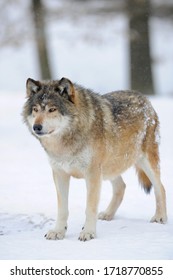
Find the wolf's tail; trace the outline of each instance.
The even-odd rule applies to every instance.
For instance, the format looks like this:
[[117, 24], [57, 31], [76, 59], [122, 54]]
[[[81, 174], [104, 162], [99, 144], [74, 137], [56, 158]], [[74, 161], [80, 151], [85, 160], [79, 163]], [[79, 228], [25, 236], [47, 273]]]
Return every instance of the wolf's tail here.
[[151, 190], [152, 186], [152, 184], [148, 177], [147, 176], [142, 169], [141, 169], [137, 167], [136, 166], [136, 170], [138, 177], [139, 181], [143, 188], [146, 193], [149, 194]]

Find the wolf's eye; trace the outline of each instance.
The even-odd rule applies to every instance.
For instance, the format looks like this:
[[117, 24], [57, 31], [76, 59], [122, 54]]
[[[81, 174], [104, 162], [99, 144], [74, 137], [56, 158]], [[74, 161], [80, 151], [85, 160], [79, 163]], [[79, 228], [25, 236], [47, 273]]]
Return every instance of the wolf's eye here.
[[33, 107], [33, 111], [35, 112], [39, 112], [38, 111], [37, 107]]
[[49, 109], [48, 112], [51, 113], [56, 111], [56, 109], [57, 108], [53, 107]]

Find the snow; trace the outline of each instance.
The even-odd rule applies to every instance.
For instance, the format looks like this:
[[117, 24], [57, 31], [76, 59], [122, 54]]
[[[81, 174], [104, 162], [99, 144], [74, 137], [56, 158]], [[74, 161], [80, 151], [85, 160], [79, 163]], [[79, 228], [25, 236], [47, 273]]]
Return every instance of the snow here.
[[[97, 227], [97, 238], [88, 242], [82, 242], [78, 241], [78, 237], [84, 222], [85, 216], [85, 208], [86, 192], [84, 180], [71, 179], [69, 203], [70, 213], [66, 238], [60, 241], [49, 241], [44, 238], [45, 233], [54, 226], [56, 215], [56, 195], [50, 167], [48, 161], [47, 156], [37, 140], [30, 134], [23, 123], [20, 115], [24, 101], [24, 94], [9, 94], [1, 93], [0, 98], [1, 109], [0, 116], [1, 138], [0, 137], [1, 157], [0, 166], [1, 170], [0, 207], [0, 259], [82, 259], [173, 259], [173, 206], [172, 202], [173, 192], [172, 183], [173, 185], [172, 170], [173, 166], [172, 159], [173, 149], [172, 145], [173, 139], [173, 131], [171, 121], [173, 118], [173, 100], [169, 98], [151, 98], [151, 101], [159, 115], [161, 126], [161, 144], [160, 148], [162, 179], [165, 186], [167, 195], [168, 221], [166, 225], [148, 223], [154, 213], [155, 207], [155, 203], [153, 191], [150, 196], [145, 194], [138, 184], [137, 178], [133, 169], [126, 172], [123, 177], [127, 185], [125, 197], [114, 219], [110, 222], [98, 220]], [[106, 207], [109, 201], [111, 193], [111, 188], [109, 182], [105, 181], [103, 184], [100, 204], [99, 209], [101, 212]]]
[[[65, 260], [70, 259], [91, 260], [148, 259], [173, 259], [173, 205], [172, 201], [173, 195], [173, 178], [172, 174], [173, 166], [173, 128], [172, 124], [173, 114], [173, 99], [167, 95], [172, 95], [173, 89], [172, 76], [173, 58], [172, 54], [173, 38], [172, 34], [173, 28], [171, 23], [158, 18], [150, 21], [153, 65], [153, 69], [156, 92], [164, 97], [150, 98], [159, 116], [161, 129], [161, 140], [160, 151], [162, 180], [167, 193], [168, 223], [165, 225], [148, 223], [155, 211], [155, 202], [153, 190], [150, 196], [145, 194], [139, 186], [136, 174], [133, 169], [128, 170], [123, 177], [127, 187], [124, 199], [114, 219], [110, 222], [99, 220], [97, 224], [97, 238], [88, 242], [81, 242], [77, 240], [85, 219], [85, 212], [86, 190], [84, 180], [71, 179], [69, 203], [70, 213], [66, 238], [60, 241], [48, 241], [44, 237], [48, 230], [54, 227], [56, 215], [56, 194], [51, 169], [46, 155], [40, 144], [30, 133], [22, 122], [21, 114], [25, 93], [25, 82], [28, 77], [39, 78], [39, 74], [34, 43], [28, 41], [20, 48], [13, 49], [9, 47], [1, 49], [0, 56], [0, 171], [0, 260], [30, 259], [39, 260]], [[48, 32], [49, 40], [49, 47], [54, 78], [65, 76], [85, 86], [102, 93], [118, 89], [125, 89], [129, 87], [128, 68], [128, 23], [126, 18], [121, 14], [110, 21], [99, 26], [98, 31], [103, 35], [102, 42], [80, 41], [80, 35], [87, 26], [91, 39], [96, 35], [95, 29], [83, 22], [74, 26], [67, 20], [49, 24]], [[111, 197], [111, 187], [108, 181], [103, 182], [99, 211], [105, 210]]]

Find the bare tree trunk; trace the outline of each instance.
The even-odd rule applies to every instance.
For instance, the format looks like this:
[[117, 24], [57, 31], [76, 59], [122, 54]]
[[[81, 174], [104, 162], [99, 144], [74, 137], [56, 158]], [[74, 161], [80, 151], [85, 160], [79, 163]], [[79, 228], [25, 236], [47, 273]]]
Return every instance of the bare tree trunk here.
[[40, 67], [41, 77], [43, 79], [51, 79], [51, 73], [49, 60], [48, 56], [47, 45], [45, 30], [44, 14], [44, 10], [43, 5], [41, 0], [32, 0], [32, 5], [33, 15], [35, 30], [35, 38], [37, 46], [37, 49]]
[[150, 12], [150, 0], [127, 0], [128, 6], [129, 17], [130, 37], [130, 62], [131, 84], [131, 88], [142, 92], [150, 95], [154, 94], [154, 89], [153, 84], [151, 64], [150, 50], [149, 41], [149, 25], [148, 27]]

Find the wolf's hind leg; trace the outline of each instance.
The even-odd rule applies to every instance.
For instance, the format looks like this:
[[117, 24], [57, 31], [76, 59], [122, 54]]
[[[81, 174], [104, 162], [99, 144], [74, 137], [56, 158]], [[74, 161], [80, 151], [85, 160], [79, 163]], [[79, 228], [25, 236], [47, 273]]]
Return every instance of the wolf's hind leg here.
[[160, 180], [160, 172], [158, 162], [155, 161], [152, 154], [144, 156], [138, 163], [138, 166], [143, 170], [151, 182], [154, 188], [155, 197], [156, 201], [156, 208], [155, 215], [152, 217], [151, 222], [164, 223], [166, 223], [167, 219], [166, 206], [166, 199], [165, 190]]
[[112, 186], [112, 190], [113, 194], [110, 203], [107, 208], [104, 212], [100, 212], [98, 216], [99, 219], [106, 220], [112, 220], [115, 214], [115, 213], [120, 205], [123, 199], [126, 185], [125, 184], [121, 176], [119, 176], [117, 177], [112, 182], [111, 180]]

